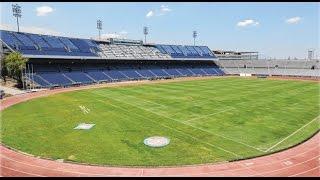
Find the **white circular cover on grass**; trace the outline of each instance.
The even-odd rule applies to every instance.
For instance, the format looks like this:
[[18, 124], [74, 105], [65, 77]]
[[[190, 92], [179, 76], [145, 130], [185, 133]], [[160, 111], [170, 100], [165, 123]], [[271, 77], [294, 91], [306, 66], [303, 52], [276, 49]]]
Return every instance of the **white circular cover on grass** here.
[[168, 138], [159, 136], [154, 136], [152, 137], [147, 138], [144, 140], [144, 144], [151, 147], [162, 147], [167, 145], [171, 142], [170, 141]]

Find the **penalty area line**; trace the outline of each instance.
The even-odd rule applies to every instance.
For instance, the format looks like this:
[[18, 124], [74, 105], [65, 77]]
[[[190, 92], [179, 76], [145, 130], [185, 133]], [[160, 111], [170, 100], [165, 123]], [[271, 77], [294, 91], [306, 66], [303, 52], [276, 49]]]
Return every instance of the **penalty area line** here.
[[289, 138], [298, 132], [305, 127], [311, 123], [316, 120], [318, 120], [318, 119], [320, 116], [320, 115], [318, 116], [306, 124], [301, 127], [297, 130], [292, 133], [277, 143], [266, 150], [264, 151], [266, 152], [270, 151], [272, 149]]
[[155, 115], [168, 119], [172, 120], [181, 124], [183, 124], [199, 130], [203, 132], [205, 132], [212, 135], [224, 138], [242, 145], [249, 147], [258, 151], [263, 152], [263, 151], [252, 146], [248, 145], [248, 144], [233, 140], [233, 139], [208, 131], [199, 127], [193, 126], [192, 124], [183, 122], [180, 121], [162, 114], [154, 112], [150, 110], [145, 108], [139, 107], [139, 105], [135, 105], [127, 102], [124, 102], [120, 100], [106, 96], [96, 93], [91, 92], [94, 94], [98, 95], [102, 97], [111, 99], [128, 105], [135, 107], [144, 111], [149, 112]]
[[[216, 148], [228, 153], [232, 154], [238, 158], [242, 158], [244, 157], [233, 152], [220, 147], [220, 146], [215, 145], [211, 143], [201, 140], [198, 138], [185, 132], [171, 127], [164, 124], [160, 123], [156, 121], [150, 120], [149, 118], [145, 118], [145, 116], [140, 115], [136, 113], [121, 107], [113, 104], [112, 103], [108, 103], [108, 105], [115, 107], [124, 111], [130, 114], [135, 114], [137, 116], [142, 117], [142, 119], [144, 119], [160, 125], [171, 130], [178, 132], [187, 136], [198, 141], [199, 142], [205, 144], [214, 148]], [[118, 100], [113, 98], [107, 97], [108, 98], [118, 102], [122, 103], [124, 103]], [[96, 100], [104, 103], [106, 103], [102, 100]], [[127, 104], [126, 102], [125, 104]]]

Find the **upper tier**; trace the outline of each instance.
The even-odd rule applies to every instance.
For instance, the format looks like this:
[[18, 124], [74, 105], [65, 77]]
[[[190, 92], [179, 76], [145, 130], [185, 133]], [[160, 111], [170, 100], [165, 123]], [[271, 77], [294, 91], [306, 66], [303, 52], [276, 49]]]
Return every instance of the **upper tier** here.
[[193, 46], [171, 45], [147, 45], [132, 43], [129, 39], [127, 43], [119, 44], [112, 42], [104, 42], [87, 39], [73, 38], [67, 37], [43, 35], [0, 30], [0, 39], [4, 46], [8, 48], [11, 51], [20, 51], [24, 56], [32, 58], [47, 58], [96, 59], [114, 59], [119, 60], [123, 59], [142, 60], [214, 60], [216, 57], [207, 46]]

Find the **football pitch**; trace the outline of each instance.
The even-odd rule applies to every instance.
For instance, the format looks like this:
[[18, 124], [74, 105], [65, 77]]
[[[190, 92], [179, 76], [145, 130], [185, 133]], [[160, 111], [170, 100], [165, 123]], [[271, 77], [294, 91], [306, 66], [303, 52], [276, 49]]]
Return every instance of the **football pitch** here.
[[[1, 140], [3, 144], [18, 150], [37, 156], [54, 159], [62, 159], [75, 162], [116, 166], [171, 166], [222, 162], [247, 158], [268, 154], [293, 146], [307, 139], [320, 129], [319, 124], [320, 118], [319, 110], [320, 106], [319, 83], [307, 81], [295, 81], [233, 77], [225, 77], [208, 79], [146, 84], [121, 87], [112, 87], [82, 90], [58, 94], [31, 100], [11, 106], [1, 112]], [[147, 147], [142, 141], [149, 136], [164, 136], [170, 138], [170, 144], [164, 147], [158, 148]], [[73, 129], [80, 123], [91, 123], [96, 125], [89, 130], [77, 130]]]

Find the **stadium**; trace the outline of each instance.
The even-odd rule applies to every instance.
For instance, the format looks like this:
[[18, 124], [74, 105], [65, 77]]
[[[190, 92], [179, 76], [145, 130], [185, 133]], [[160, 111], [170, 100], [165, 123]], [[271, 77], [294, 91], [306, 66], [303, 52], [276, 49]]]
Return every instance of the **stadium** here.
[[21, 94], [5, 96], [1, 101], [1, 176], [8, 176], [319, 176], [319, 76], [319, 59], [287, 60], [283, 59], [249, 60], [222, 60], [206, 45], [182, 45], [148, 43], [138, 40], [111, 38], [107, 40], [48, 35], [1, 30], [1, 60], [16, 52], [27, 59], [21, 74]]

